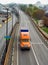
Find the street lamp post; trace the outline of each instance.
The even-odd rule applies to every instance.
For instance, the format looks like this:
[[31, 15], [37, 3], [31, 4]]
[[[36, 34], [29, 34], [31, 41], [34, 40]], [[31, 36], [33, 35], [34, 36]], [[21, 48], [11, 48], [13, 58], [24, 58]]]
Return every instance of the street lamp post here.
[[[11, 36], [8, 36], [8, 10], [10, 9], [6, 8], [7, 12], [7, 17], [6, 28], [6, 37], [9, 37]], [[8, 38], [6, 38], [6, 51], [7, 53], [8, 43], [9, 42]], [[12, 32], [13, 30], [13, 10], [12, 12]]]
[[13, 30], [13, 10], [12, 12], [12, 32]]
[[[6, 28], [6, 36], [8, 36], [8, 8], [6, 8], [7, 12], [7, 17]], [[8, 39], [6, 37], [6, 53], [7, 51], [8, 43]]]

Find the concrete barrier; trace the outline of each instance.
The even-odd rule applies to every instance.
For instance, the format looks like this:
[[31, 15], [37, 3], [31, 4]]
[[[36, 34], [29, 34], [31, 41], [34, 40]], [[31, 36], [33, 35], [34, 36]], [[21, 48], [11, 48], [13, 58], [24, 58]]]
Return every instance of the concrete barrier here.
[[15, 33], [16, 29], [15, 31], [16, 27], [15, 25], [13, 32], [11, 36], [13, 37], [11, 38], [9, 43], [8, 48], [5, 59], [4, 65], [8, 65], [10, 57], [13, 44], [15, 35]]

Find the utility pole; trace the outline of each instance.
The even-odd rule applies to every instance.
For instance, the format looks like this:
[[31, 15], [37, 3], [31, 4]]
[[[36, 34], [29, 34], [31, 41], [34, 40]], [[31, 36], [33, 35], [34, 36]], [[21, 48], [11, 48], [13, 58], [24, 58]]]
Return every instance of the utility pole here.
[[[6, 8], [7, 12], [7, 17], [6, 28], [6, 36], [8, 36], [8, 8]], [[6, 37], [6, 53], [7, 51], [8, 43], [8, 39]]]
[[12, 32], [13, 30], [13, 10], [12, 12]]

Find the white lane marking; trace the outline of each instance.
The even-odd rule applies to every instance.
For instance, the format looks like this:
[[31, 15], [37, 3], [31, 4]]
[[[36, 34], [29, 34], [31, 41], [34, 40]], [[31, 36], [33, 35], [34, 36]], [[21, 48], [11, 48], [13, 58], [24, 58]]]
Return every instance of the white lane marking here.
[[14, 59], [14, 47], [13, 50], [12, 57], [12, 61], [11, 65], [13, 65]]
[[37, 63], [37, 65], [39, 65], [39, 62], [37, 58], [34, 50], [32, 45], [31, 44], [31, 48], [33, 52], [35, 59]]

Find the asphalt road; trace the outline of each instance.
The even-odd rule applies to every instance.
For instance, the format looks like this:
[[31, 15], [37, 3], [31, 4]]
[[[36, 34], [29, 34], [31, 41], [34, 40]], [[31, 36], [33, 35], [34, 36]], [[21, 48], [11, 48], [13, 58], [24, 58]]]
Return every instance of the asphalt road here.
[[[30, 51], [24, 50], [26, 51], [21, 51], [21, 50], [18, 44], [21, 42], [17, 41], [17, 58], [16, 56], [17, 60], [17, 65], [37, 65], [33, 52], [31, 47]], [[24, 13], [20, 11], [20, 25], [18, 30], [18, 34], [17, 37], [19, 37], [19, 33], [21, 28], [29, 29], [26, 18]]]
[[32, 49], [29, 50], [31, 51], [26, 50], [22, 51], [19, 49], [18, 54], [19, 52], [19, 58], [18, 56], [19, 60], [19, 61], [18, 65], [37, 65], [36, 61], [33, 54]]
[[[2, 53], [4, 48], [5, 48], [6, 44], [4, 36], [6, 36], [6, 24], [4, 23], [2, 27], [0, 29], [0, 55]], [[12, 19], [9, 23], [8, 21], [8, 36], [10, 34], [12, 27]], [[13, 27], [14, 25], [17, 21], [17, 17], [16, 19], [15, 15], [13, 15]]]
[[[21, 28], [28, 28], [29, 30], [30, 35], [31, 39], [30, 44], [31, 42], [31, 50], [29, 51], [21, 51], [18, 45], [16, 46], [18, 46], [17, 49], [17, 65], [48, 65], [48, 50], [44, 44], [44, 43], [36, 31], [36, 30], [31, 22], [32, 22], [29, 18], [24, 12], [20, 11], [20, 22], [19, 31], [18, 32], [19, 32]], [[18, 37], [19, 37], [19, 33], [18, 33]], [[19, 40], [18, 43], [19, 45]]]

